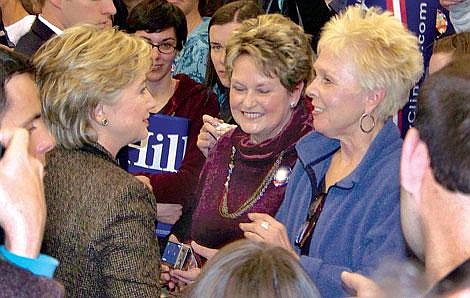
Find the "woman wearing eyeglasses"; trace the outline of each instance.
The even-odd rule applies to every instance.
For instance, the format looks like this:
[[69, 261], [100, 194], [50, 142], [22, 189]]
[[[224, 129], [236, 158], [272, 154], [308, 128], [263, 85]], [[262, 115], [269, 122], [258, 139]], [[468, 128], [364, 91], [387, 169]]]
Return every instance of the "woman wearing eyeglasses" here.
[[369, 276], [387, 256], [402, 258], [406, 256], [405, 245], [400, 226], [400, 210], [399, 161], [402, 143], [399, 131], [391, 119], [406, 102], [410, 90], [422, 75], [423, 65], [417, 38], [405, 29], [402, 24], [389, 13], [383, 13], [374, 7], [366, 11], [358, 7], [351, 7], [327, 23], [323, 29], [318, 46], [318, 57], [314, 65], [316, 77], [308, 89], [314, 105], [313, 120], [315, 132], [300, 140], [296, 147], [299, 158], [293, 171], [284, 200], [275, 219], [265, 214], [250, 214], [251, 223], [240, 224], [247, 238], [264, 241], [284, 247], [299, 256], [300, 262], [314, 281], [323, 297], [339, 297], [347, 295], [342, 286], [340, 275], [342, 271], [358, 271]]
[[[188, 200], [197, 184], [199, 174], [204, 162], [205, 158], [196, 146], [197, 136], [203, 124], [202, 115], [218, 116], [218, 105], [215, 95], [201, 84], [197, 83], [185, 74], [178, 74], [173, 77], [171, 71], [173, 62], [177, 53], [182, 47], [187, 35], [186, 19], [183, 12], [177, 7], [165, 1], [157, 0], [146, 0], [139, 4], [132, 10], [128, 19], [128, 31], [141, 37], [152, 45], [152, 69], [147, 75], [147, 87], [151, 94], [155, 103], [155, 108], [151, 110], [149, 137], [145, 150], [150, 151], [156, 151], [157, 146], [161, 145], [164, 152], [172, 136], [152, 132], [152, 123], [157, 116], [166, 115], [188, 121], [187, 140], [182, 140], [182, 136], [178, 136], [178, 141], [174, 147], [183, 147], [183, 157], [179, 169], [171, 168], [169, 164], [178, 152], [173, 151], [168, 153], [168, 157], [151, 154], [153, 161], [143, 159], [146, 163], [141, 167], [144, 171], [146, 166], [150, 167], [154, 164], [158, 164], [155, 168], [161, 172], [157, 174], [146, 174], [150, 179], [150, 183], [158, 203], [158, 217], [159, 221], [172, 224], [176, 222], [181, 214], [181, 205], [184, 213], [187, 208]], [[185, 228], [181, 222], [172, 230], [178, 235], [184, 232]], [[121, 152], [119, 157], [125, 156], [126, 152]]]

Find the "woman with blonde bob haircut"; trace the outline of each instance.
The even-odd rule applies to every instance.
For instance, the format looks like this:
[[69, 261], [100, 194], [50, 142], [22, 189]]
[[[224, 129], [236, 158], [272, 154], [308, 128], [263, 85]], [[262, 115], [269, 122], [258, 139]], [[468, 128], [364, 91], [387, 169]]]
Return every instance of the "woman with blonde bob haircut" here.
[[154, 234], [154, 222], [156, 218], [156, 205], [155, 198], [145, 185], [119, 167], [114, 159], [120, 148], [147, 136], [147, 126], [151, 100], [145, 85], [146, 74], [151, 67], [150, 46], [141, 39], [113, 29], [99, 29], [90, 25], [71, 28], [44, 44], [32, 59], [37, 69], [36, 78], [39, 86], [46, 123], [57, 140], [57, 146], [47, 157], [46, 175], [44, 180], [48, 213], [43, 244], [44, 251], [60, 260], [56, 276], [64, 285], [68, 296], [98, 297], [119, 296], [158, 297], [160, 292], [158, 247]]
[[[68, 30], [64, 38], [58, 39], [41, 48], [41, 52], [36, 54], [33, 61], [38, 69], [38, 82], [48, 125], [59, 144], [68, 149], [79, 148], [85, 144], [96, 143], [97, 139], [97, 131], [92, 124], [93, 119], [90, 110], [102, 103], [113, 104], [116, 100], [116, 93], [133, 81], [137, 79], [137, 75], [150, 68], [151, 62], [149, 46], [137, 38], [133, 38], [116, 30], [107, 30], [102, 32], [98, 29], [90, 25], [86, 25]], [[62, 45], [60, 49], [58, 43]]]
[[390, 118], [407, 102], [409, 91], [423, 74], [423, 62], [417, 38], [388, 12], [383, 12], [377, 8], [350, 7], [341, 14], [333, 18], [324, 26], [318, 45], [318, 57], [314, 64], [316, 76], [307, 91], [314, 101], [313, 122], [315, 131], [298, 142], [296, 148], [299, 159], [293, 170], [285, 197], [275, 219], [267, 214], [253, 213], [248, 215], [252, 222], [239, 224], [247, 238], [278, 245], [298, 255], [301, 264], [315, 283], [323, 297], [340, 297], [348, 295], [343, 288], [340, 276], [343, 271], [358, 271], [369, 276], [386, 256], [402, 259], [406, 257], [405, 243], [400, 226], [399, 202], [400, 198], [399, 169], [402, 142], [399, 130]]
[[190, 286], [187, 293], [183, 296], [188, 298], [197, 297], [215, 298], [230, 297], [234, 298], [257, 297], [266, 297], [288, 298], [292, 297], [305, 298], [319, 297], [318, 292], [309, 277], [299, 264], [295, 257], [283, 248], [272, 246], [264, 243], [245, 240], [238, 240], [222, 248], [205, 266], [195, 283]]

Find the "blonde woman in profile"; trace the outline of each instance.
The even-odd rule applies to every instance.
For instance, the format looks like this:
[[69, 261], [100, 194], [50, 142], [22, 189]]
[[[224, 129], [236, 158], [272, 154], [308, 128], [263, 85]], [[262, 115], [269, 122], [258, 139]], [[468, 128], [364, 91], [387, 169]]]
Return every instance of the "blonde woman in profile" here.
[[182, 297], [191, 298], [201, 297], [210, 298], [220, 298], [224, 297], [241, 298], [249, 297], [306, 298], [321, 297], [312, 282], [295, 257], [283, 248], [272, 246], [265, 243], [246, 240], [238, 240], [224, 247], [206, 264], [196, 282], [189, 287]]
[[407, 257], [406, 247], [400, 225], [400, 193], [399, 170], [402, 141], [399, 130], [391, 119], [407, 102], [410, 89], [416, 84], [423, 72], [423, 59], [419, 49], [418, 39], [401, 24], [392, 14], [373, 7], [367, 10], [352, 6], [333, 18], [324, 26], [318, 45], [318, 57], [314, 64], [316, 76], [309, 89], [314, 107], [313, 116], [314, 131], [295, 144], [299, 159], [293, 169], [283, 202], [274, 218], [268, 214], [252, 213], [247, 215], [252, 222], [239, 224], [246, 238], [281, 246], [293, 253], [298, 254], [300, 263], [314, 282], [323, 297], [343, 297], [349, 295], [344, 290], [340, 276], [343, 271], [361, 272], [366, 275], [372, 274], [385, 257], [403, 259]]
[[59, 259], [61, 263], [56, 272], [56, 278], [63, 282], [68, 297], [160, 297], [158, 247], [154, 234], [154, 222], [156, 218], [156, 201], [150, 190], [142, 183], [119, 167], [115, 159], [117, 152], [126, 145], [146, 137], [151, 98], [145, 86], [146, 74], [151, 66], [151, 47], [144, 40], [113, 29], [101, 29], [88, 25], [68, 29], [42, 46], [32, 61], [37, 68], [36, 77], [40, 91], [46, 123], [57, 142], [57, 146], [47, 157], [46, 175], [44, 181], [48, 213], [42, 251]]

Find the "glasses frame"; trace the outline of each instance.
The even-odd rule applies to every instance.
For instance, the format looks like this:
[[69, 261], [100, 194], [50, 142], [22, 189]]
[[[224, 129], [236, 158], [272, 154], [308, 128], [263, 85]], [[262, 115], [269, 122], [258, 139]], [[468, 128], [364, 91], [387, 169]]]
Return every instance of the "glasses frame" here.
[[316, 194], [314, 199], [310, 205], [309, 208], [308, 216], [306, 220], [302, 225], [297, 236], [295, 240], [295, 244], [298, 248], [302, 249], [305, 245], [307, 241], [313, 233], [317, 224], [318, 220], [323, 209], [324, 205], [327, 195], [328, 194], [324, 192], [320, 192]]
[[[147, 40], [148, 44], [153, 48], [151, 49], [157, 48], [158, 52], [162, 54], [172, 54], [176, 52], [176, 46], [174, 46], [168, 43], [154, 44], [152, 42], [148, 41]], [[172, 47], [170, 51], [165, 51], [160, 48], [164, 45]]]

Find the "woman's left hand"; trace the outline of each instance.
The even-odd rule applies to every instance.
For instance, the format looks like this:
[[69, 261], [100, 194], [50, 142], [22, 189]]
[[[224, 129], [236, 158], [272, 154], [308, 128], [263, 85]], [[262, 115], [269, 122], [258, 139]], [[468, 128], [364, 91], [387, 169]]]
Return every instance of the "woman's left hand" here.
[[299, 260], [299, 257], [294, 250], [290, 244], [285, 226], [269, 215], [262, 213], [248, 213], [248, 218], [253, 221], [250, 223], [240, 223], [239, 226], [244, 233], [245, 238], [255, 241], [263, 241], [275, 246], [279, 246], [289, 251]]
[[177, 281], [179, 287], [182, 288], [185, 286], [194, 282], [200, 274], [201, 270], [200, 268], [190, 268], [192, 269], [185, 270], [171, 269], [169, 273], [172, 279]]

